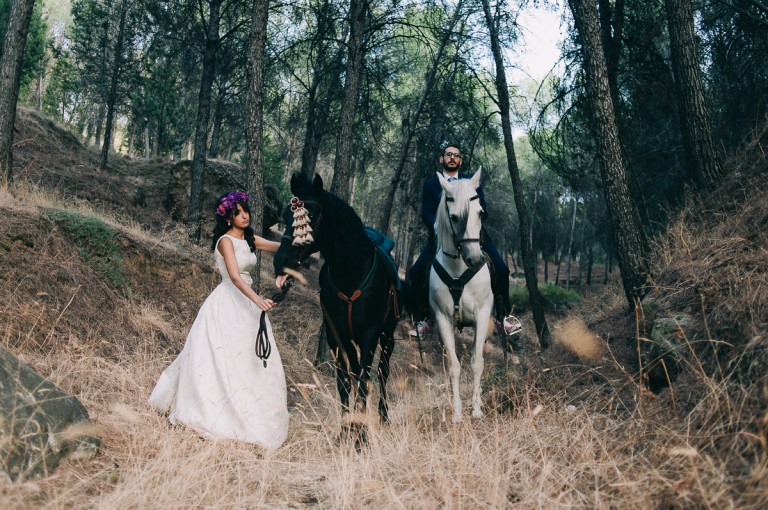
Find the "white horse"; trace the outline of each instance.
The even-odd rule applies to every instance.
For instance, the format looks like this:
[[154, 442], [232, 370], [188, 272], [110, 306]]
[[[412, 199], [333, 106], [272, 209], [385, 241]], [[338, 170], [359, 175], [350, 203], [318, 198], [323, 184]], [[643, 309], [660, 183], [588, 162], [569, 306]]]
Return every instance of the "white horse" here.
[[482, 209], [477, 192], [481, 174], [479, 169], [471, 179], [462, 179], [449, 182], [441, 173], [437, 174], [443, 191], [436, 217], [435, 230], [437, 238], [436, 253], [429, 276], [429, 301], [440, 337], [448, 358], [453, 407], [453, 423], [459, 423], [462, 418], [462, 406], [459, 388], [460, 367], [455, 345], [454, 330], [466, 326], [474, 326], [474, 343], [471, 362], [473, 371], [472, 418], [483, 417], [481, 406], [481, 378], [484, 366], [483, 351], [488, 332], [493, 303], [490, 272], [480, 245]]

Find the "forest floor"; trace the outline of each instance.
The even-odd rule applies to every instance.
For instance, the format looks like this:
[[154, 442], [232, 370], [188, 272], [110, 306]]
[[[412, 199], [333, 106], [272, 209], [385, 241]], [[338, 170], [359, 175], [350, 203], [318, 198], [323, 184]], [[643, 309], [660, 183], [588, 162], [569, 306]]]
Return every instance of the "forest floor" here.
[[[68, 462], [49, 475], [15, 483], [0, 480], [0, 508], [764, 508], [768, 503], [768, 340], [765, 333], [768, 322], [768, 165], [765, 134], [729, 160], [729, 175], [718, 193], [687, 203], [666, 234], [654, 240], [654, 316], [683, 310], [697, 319], [686, 332], [685, 368], [671, 386], [654, 393], [641, 384], [636, 348], [651, 318], [627, 313], [623, 292], [615, 281], [585, 289], [583, 303], [565, 315], [547, 317], [556, 340], [548, 350], [540, 351], [529, 313], [521, 316], [525, 329], [511, 353], [496, 336], [487, 342], [484, 387], [484, 419], [471, 420], [467, 407], [462, 424], [453, 425], [440, 341], [435, 336], [422, 339], [423, 358], [405, 320], [397, 330], [390, 383], [390, 424], [380, 425], [374, 415], [379, 392], [374, 391], [369, 412], [369, 444], [361, 450], [338, 437], [341, 419], [334, 381], [329, 365], [313, 366], [321, 320], [317, 290], [317, 265], [307, 272], [308, 285], [297, 285], [270, 315], [289, 384], [290, 429], [286, 445], [269, 455], [250, 445], [202, 440], [192, 431], [170, 425], [146, 403], [157, 377], [180, 350], [200, 304], [218, 282], [208, 247], [189, 244], [184, 228], [172, 220], [164, 205], [172, 162], [113, 156], [110, 172], [97, 172], [98, 151], [81, 145], [73, 134], [22, 108], [17, 121], [14, 188], [0, 192], [0, 344], [86, 405], [102, 443], [95, 459]], [[469, 331], [465, 330], [461, 343], [463, 401], [470, 400]], [[265, 254], [261, 276], [265, 290], [272, 280], [271, 257]]]

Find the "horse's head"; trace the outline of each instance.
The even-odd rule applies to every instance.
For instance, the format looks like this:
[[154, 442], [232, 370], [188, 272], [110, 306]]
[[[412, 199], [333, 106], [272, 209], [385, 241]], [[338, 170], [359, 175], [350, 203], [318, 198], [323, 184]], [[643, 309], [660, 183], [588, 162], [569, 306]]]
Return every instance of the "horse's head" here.
[[309, 255], [319, 250], [318, 242], [318, 236], [322, 236], [321, 220], [322, 216], [323, 182], [317, 173], [312, 183], [301, 174], [295, 173], [291, 179], [291, 191], [294, 195], [289, 206], [283, 210], [282, 217], [286, 227], [280, 246], [274, 257], [274, 267], [276, 275], [283, 274], [284, 268], [295, 269], [304, 264]]
[[446, 255], [450, 256], [461, 257], [468, 266], [474, 268], [481, 266], [485, 260], [480, 245], [482, 223], [481, 218], [482, 209], [477, 191], [481, 176], [480, 169], [469, 179], [462, 179], [449, 182], [441, 173], [437, 174], [443, 190], [443, 195], [437, 216], [438, 230], [438, 241]]

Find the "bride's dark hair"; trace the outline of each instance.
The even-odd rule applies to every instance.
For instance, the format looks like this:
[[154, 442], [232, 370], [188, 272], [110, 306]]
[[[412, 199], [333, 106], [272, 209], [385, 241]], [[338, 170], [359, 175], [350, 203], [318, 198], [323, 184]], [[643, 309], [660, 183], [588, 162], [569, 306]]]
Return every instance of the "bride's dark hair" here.
[[[240, 192], [231, 192], [221, 195], [217, 200], [215, 210], [220, 211], [225, 210], [226, 214], [223, 217], [218, 211], [215, 215], [215, 222], [211, 251], [215, 250], [218, 241], [231, 227], [230, 223], [235, 215], [240, 214], [236, 204], [239, 204], [244, 212], [250, 213], [249, 198], [247, 194]], [[254, 232], [253, 228], [249, 224], [244, 233], [245, 238], [250, 248], [250, 252], [255, 252]]]

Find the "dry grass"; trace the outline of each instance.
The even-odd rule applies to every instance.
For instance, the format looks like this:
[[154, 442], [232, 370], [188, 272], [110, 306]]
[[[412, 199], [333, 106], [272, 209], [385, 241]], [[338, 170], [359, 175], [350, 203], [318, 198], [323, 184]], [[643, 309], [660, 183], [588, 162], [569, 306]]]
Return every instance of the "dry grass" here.
[[604, 354], [605, 346], [603, 342], [592, 332], [587, 327], [581, 319], [577, 318], [571, 318], [563, 322], [555, 327], [554, 334], [555, 340], [572, 352], [582, 361], [587, 361], [599, 359]]
[[[624, 420], [588, 407], [569, 410], [560, 396], [541, 395], [534, 387], [519, 387], [520, 407], [508, 413], [490, 412], [485, 419], [455, 426], [446, 421], [447, 399], [442, 374], [421, 380], [419, 384], [393, 384], [392, 424], [371, 428], [368, 447], [358, 453], [352, 444], [337, 440], [339, 420], [334, 388], [326, 374], [314, 373], [313, 387], [302, 386], [302, 403], [293, 407], [288, 442], [273, 455], [266, 456], [254, 446], [203, 440], [182, 427], [172, 427], [145, 403], [155, 379], [168, 360], [154, 351], [152, 337], [146, 337], [147, 346], [113, 361], [91, 356], [41, 357], [29, 360], [61, 387], [81, 386], [78, 396], [91, 411], [103, 442], [101, 454], [95, 460], [68, 464], [49, 477], [13, 485], [2, 485], [0, 498], [6, 508], [44, 507], [109, 508], [284, 508], [300, 507], [343, 508], [476, 508], [533, 507], [644, 508], [663, 504], [665, 497], [683, 506], [706, 504], [713, 508], [738, 506], [744, 495], [737, 493], [717, 460], [691, 447], [681, 423], [666, 425], [636, 416]], [[398, 369], [394, 379], [418, 377]], [[760, 484], [758, 472], [750, 475]]]
[[[317, 268], [310, 271], [307, 286], [297, 285], [271, 317], [289, 382], [290, 428], [287, 443], [272, 455], [246, 444], [201, 440], [193, 431], [171, 425], [145, 402], [158, 376], [179, 351], [199, 305], [217, 281], [206, 250], [188, 246], [182, 229], [147, 229], [106, 200], [75, 200], [72, 190], [92, 177], [76, 175], [66, 188], [51, 186], [47, 177], [20, 180], [13, 194], [0, 189], [0, 206], [5, 220], [0, 226], [0, 343], [86, 405], [103, 446], [95, 459], [67, 462], [50, 475], [13, 484], [0, 480], [0, 508], [724, 508], [765, 508], [768, 504], [768, 390], [765, 331], [766, 319], [765, 238], [765, 185], [752, 185], [746, 209], [725, 201], [715, 214], [701, 212], [711, 223], [692, 221], [694, 208], [656, 243], [656, 294], [661, 310], [685, 308], [700, 320], [700, 330], [690, 332], [684, 373], [671, 390], [655, 396], [640, 386], [632, 360], [636, 326], [624, 316], [622, 290], [612, 287], [589, 296], [581, 307], [554, 328], [557, 340], [545, 353], [536, 352], [531, 319], [524, 315], [519, 365], [506, 367], [498, 344], [488, 343], [484, 384], [486, 417], [453, 426], [445, 372], [436, 338], [424, 340], [426, 364], [422, 364], [414, 342], [399, 333], [389, 388], [391, 424], [377, 424], [375, 386], [368, 417], [370, 443], [359, 452], [351, 441], [338, 439], [342, 419], [331, 370], [312, 367], [320, 321], [316, 290]], [[42, 220], [40, 209], [63, 209], [96, 216], [116, 230], [131, 293], [114, 292], [79, 259], [71, 239]], [[468, 342], [463, 347], [462, 397], [469, 399]], [[42, 151], [18, 167], [41, 176]], [[44, 123], [25, 128], [37, 142], [46, 138]], [[98, 192], [114, 190], [113, 176], [99, 176]], [[60, 157], [74, 141], [63, 138], [48, 156]], [[269, 256], [262, 264], [262, 282], [271, 281]], [[80, 161], [68, 170], [74, 172], [88, 163]]]
[[[68, 463], [49, 476], [15, 484], [0, 484], [0, 505], [6, 508], [549, 508], [747, 507], [761, 500], [765, 491], [765, 464], [752, 466], [735, 479], [726, 462], [700, 446], [701, 438], [684, 419], [659, 420], [656, 415], [667, 411], [650, 402], [629, 415], [613, 412], [595, 391], [575, 407], [566, 381], [560, 381], [561, 391], [544, 391], [539, 381], [552, 372], [536, 370], [534, 364], [499, 375], [499, 353], [489, 349], [487, 417], [451, 425], [446, 377], [433, 344], [425, 366], [421, 366], [412, 342], [401, 339], [393, 361], [391, 423], [383, 427], [370, 418], [369, 444], [361, 451], [338, 437], [341, 422], [334, 383], [326, 370], [315, 370], [307, 359], [314, 353], [313, 334], [317, 320], [297, 321], [293, 300], [315, 301], [314, 290], [295, 288], [285, 307], [272, 315], [292, 394], [289, 439], [275, 454], [265, 455], [257, 446], [203, 440], [188, 429], [171, 426], [145, 402], [158, 375], [174, 356], [163, 347], [169, 339], [178, 349], [188, 328], [158, 307], [126, 301], [124, 313], [135, 327], [130, 338], [106, 339], [118, 345], [131, 345], [106, 357], [95, 355], [93, 347], [105, 339], [84, 338], [52, 353], [25, 352], [25, 359], [58, 386], [77, 395], [89, 410], [103, 444], [96, 459]], [[563, 331], [575, 331], [574, 345], [587, 345], [593, 341], [582, 325], [571, 321]], [[722, 388], [710, 379], [712, 400], [722, 406]], [[463, 372], [464, 398], [468, 398], [469, 372]], [[706, 427], [711, 434], [720, 424], [716, 422]]]

